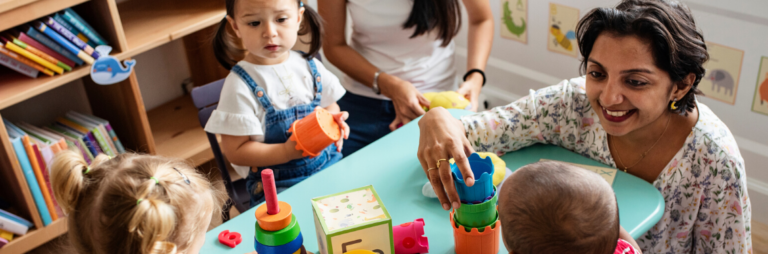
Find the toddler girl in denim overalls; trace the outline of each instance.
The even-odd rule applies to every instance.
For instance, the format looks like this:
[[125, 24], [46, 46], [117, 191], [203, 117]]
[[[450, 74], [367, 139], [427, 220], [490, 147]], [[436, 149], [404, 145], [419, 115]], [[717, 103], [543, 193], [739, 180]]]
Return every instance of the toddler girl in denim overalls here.
[[[298, 35], [312, 30], [312, 41], [321, 41], [321, 23], [316, 12], [299, 1], [271, 1], [236, 0], [227, 2], [227, 16], [221, 23], [214, 42], [214, 51], [219, 62], [231, 71], [224, 83], [218, 107], [212, 114], [205, 128], [207, 132], [221, 134], [221, 150], [240, 176], [246, 177], [248, 190], [251, 195], [251, 207], [264, 201], [261, 171], [267, 168], [273, 169], [278, 191], [285, 189], [328, 167], [341, 159], [342, 139], [326, 148], [316, 157], [302, 157], [302, 151], [295, 149], [296, 142], [288, 139], [291, 124], [313, 112], [316, 107], [322, 107], [332, 113], [341, 130], [344, 139], [348, 138], [349, 128], [345, 122], [349, 114], [340, 111], [336, 101], [346, 93], [338, 79], [313, 57], [319, 49], [320, 43], [313, 44], [308, 53], [301, 53], [290, 50], [296, 42]], [[237, 63], [229, 57], [239, 49], [231, 49], [229, 45], [238, 45], [229, 41], [226, 28], [228, 23], [245, 48], [245, 58]], [[302, 20], [309, 29], [299, 30]]]

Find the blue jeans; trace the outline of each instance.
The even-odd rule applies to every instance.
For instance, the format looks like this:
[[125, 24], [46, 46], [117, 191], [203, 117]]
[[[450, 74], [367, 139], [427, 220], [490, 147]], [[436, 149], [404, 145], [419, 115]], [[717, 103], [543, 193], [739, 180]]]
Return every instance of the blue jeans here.
[[390, 133], [389, 126], [396, 116], [395, 110], [392, 102], [388, 100], [383, 100], [366, 97], [347, 92], [338, 102], [339, 106], [342, 111], [348, 111], [350, 115], [348, 120], [346, 121], [350, 127], [350, 134], [349, 139], [344, 141], [342, 152], [343, 156], [346, 157], [369, 144]]

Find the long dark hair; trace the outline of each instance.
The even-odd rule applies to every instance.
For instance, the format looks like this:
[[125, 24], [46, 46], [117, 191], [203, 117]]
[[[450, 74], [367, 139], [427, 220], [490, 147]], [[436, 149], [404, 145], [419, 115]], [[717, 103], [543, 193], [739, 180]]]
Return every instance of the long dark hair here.
[[436, 29], [442, 42], [441, 46], [446, 47], [458, 33], [461, 26], [461, 12], [458, 0], [414, 0], [413, 8], [407, 21], [404, 23], [403, 28], [407, 29], [415, 27], [415, 30], [410, 39], [424, 34]]
[[[241, 59], [246, 51], [239, 46], [239, 41], [235, 35], [231, 33], [227, 27], [228, 22], [225, 16], [220, 23], [213, 40], [213, 48], [215, 56], [220, 64], [225, 68], [229, 70], [237, 63], [237, 59]], [[311, 33], [310, 50], [302, 55], [306, 58], [309, 58], [317, 54], [321, 47], [322, 36], [324, 35], [323, 21], [319, 14], [312, 8], [305, 4], [301, 3], [301, 0], [297, 0], [297, 6], [305, 8], [302, 25], [297, 34], [301, 36]], [[237, 0], [226, 0], [226, 14], [234, 19], [234, 7]]]
[[655, 64], [659, 68], [668, 72], [672, 81], [676, 83], [682, 80], [692, 72], [696, 77], [689, 92], [680, 99], [679, 107], [675, 112], [682, 114], [686, 114], [695, 108], [695, 95], [702, 93], [697, 87], [705, 72], [703, 65], [709, 58], [706, 45], [702, 33], [697, 28], [690, 10], [683, 4], [674, 0], [624, 0], [615, 8], [596, 8], [589, 12], [577, 25], [577, 38], [582, 57], [581, 69], [582, 75], [586, 70], [588, 57], [598, 36], [603, 32], [609, 32], [620, 36], [631, 35], [636, 35], [651, 42]]

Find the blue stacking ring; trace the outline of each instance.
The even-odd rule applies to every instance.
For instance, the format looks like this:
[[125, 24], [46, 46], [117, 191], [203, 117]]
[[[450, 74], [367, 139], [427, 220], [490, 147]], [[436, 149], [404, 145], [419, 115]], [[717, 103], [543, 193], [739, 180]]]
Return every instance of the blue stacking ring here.
[[294, 240], [286, 244], [278, 246], [272, 246], [264, 245], [260, 243], [254, 238], [254, 243], [256, 251], [260, 254], [283, 254], [294, 253], [298, 250], [300, 250], [303, 244], [303, 238], [301, 233], [299, 233], [298, 237]]
[[469, 156], [468, 160], [475, 179], [475, 184], [471, 187], [466, 186], [464, 179], [458, 167], [455, 163], [450, 165], [453, 173], [452, 176], [454, 180], [457, 192], [462, 202], [472, 203], [477, 202], [481, 202], [492, 195], [494, 188], [492, 180], [492, 177], [494, 173], [494, 166], [490, 157], [482, 158], [476, 153], [474, 153]]

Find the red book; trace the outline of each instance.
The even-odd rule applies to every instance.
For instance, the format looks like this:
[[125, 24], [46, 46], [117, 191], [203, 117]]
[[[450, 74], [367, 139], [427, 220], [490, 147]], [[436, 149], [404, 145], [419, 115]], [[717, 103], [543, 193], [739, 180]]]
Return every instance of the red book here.
[[74, 68], [76, 66], [75, 62], [74, 62], [67, 58], [61, 55], [36, 41], [22, 32], [20, 32], [17, 38], [23, 42], [53, 57], [65, 64]]

